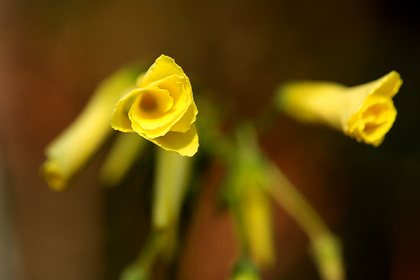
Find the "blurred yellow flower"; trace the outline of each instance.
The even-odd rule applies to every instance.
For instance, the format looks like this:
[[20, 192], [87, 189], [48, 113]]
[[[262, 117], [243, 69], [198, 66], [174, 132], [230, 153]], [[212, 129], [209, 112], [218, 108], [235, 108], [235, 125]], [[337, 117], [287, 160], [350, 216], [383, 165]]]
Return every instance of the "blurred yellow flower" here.
[[192, 88], [189, 79], [185, 74], [180, 66], [177, 65], [173, 59], [165, 55], [161, 55], [150, 68], [144, 76], [140, 76], [137, 83], [137, 88], [131, 91], [118, 102], [111, 118], [111, 126], [115, 129], [124, 132], [135, 132], [146, 139], [169, 151], [174, 151], [184, 156], [192, 156], [198, 151], [198, 137], [194, 123], [198, 112], [197, 108], [194, 102]]
[[324, 124], [342, 131], [347, 135], [355, 139], [360, 142], [377, 146], [381, 144], [386, 134], [392, 126], [396, 118], [397, 113], [392, 100], [393, 96], [397, 93], [402, 83], [400, 76], [396, 71], [393, 71], [379, 79], [372, 82], [353, 87], [346, 87], [339, 84], [328, 82], [304, 81], [291, 83], [281, 87], [278, 93], [277, 105], [281, 111], [296, 119], [304, 122]]
[[86, 165], [92, 158], [108, 137], [112, 131], [109, 124], [109, 119], [118, 100], [135, 87], [136, 78], [141, 71], [137, 67], [127, 67], [121, 69], [108, 77], [99, 85], [91, 99], [82, 112], [72, 124], [47, 146], [45, 152], [47, 158], [41, 167], [40, 171], [43, 178], [52, 189], [58, 191], [62, 191], [68, 188], [70, 182]]

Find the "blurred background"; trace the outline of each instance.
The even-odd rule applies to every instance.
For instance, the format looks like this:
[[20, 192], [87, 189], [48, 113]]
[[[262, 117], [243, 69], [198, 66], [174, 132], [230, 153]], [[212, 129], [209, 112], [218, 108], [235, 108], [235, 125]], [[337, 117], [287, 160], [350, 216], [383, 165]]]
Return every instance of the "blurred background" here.
[[[404, 84], [394, 100], [398, 113], [397, 121], [379, 149], [364, 145], [324, 128], [303, 126], [282, 116], [277, 118], [272, 131], [260, 140], [266, 154], [276, 162], [342, 239], [348, 279], [420, 279], [420, 131], [418, 65], [420, 61], [420, 22], [418, 5], [411, 0], [273, 1], [191, 1], [77, 0], [73, 1], [31, 0], [1, 0], [0, 5], [0, 279], [47, 280], [117, 279], [121, 269], [135, 258], [148, 230], [150, 211], [145, 199], [149, 186], [137, 175], [117, 189], [106, 189], [99, 185], [96, 174], [102, 155], [95, 159], [67, 193], [54, 193], [39, 177], [39, 167], [44, 159], [43, 148], [76, 117], [101, 79], [126, 63], [146, 58], [151, 62], [162, 53], [174, 57], [194, 83], [210, 89], [211, 98], [235, 117], [254, 118], [263, 110], [278, 85], [289, 80], [302, 79], [330, 80], [351, 86], [374, 80], [395, 69], [401, 74]], [[181, 279], [227, 279], [235, 254], [235, 244], [229, 214], [216, 208], [216, 196], [224, 171], [215, 163], [205, 173], [205, 182], [198, 191], [198, 203], [191, 215], [184, 247], [180, 255], [180, 266], [175, 270], [157, 272], [157, 279], [171, 273]], [[308, 240], [290, 217], [275, 205], [277, 264], [264, 273], [264, 279], [319, 279], [308, 249]]]

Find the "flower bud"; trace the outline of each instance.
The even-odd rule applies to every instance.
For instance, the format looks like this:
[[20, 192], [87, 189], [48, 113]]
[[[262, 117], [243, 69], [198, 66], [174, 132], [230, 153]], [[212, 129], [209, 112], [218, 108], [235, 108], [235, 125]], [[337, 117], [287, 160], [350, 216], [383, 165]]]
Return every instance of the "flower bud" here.
[[177, 226], [178, 220], [182, 206], [182, 203], [186, 193], [186, 188], [189, 183], [191, 163], [192, 159], [188, 157], [184, 157], [176, 153], [158, 149], [156, 161], [156, 169], [153, 204], [152, 221], [152, 227], [156, 230], [162, 230], [167, 229], [170, 227]]
[[47, 146], [45, 153], [47, 158], [42, 166], [40, 171], [43, 178], [46, 182], [53, 190], [60, 191], [67, 189], [70, 182], [81, 170], [93, 156], [102, 145], [112, 131], [109, 124], [109, 120], [116, 103], [122, 96], [132, 89], [135, 85], [136, 78], [140, 72], [138, 69], [130, 68], [125, 68], [118, 71], [103, 81], [96, 90], [94, 94], [82, 112], [77, 118], [69, 127]]

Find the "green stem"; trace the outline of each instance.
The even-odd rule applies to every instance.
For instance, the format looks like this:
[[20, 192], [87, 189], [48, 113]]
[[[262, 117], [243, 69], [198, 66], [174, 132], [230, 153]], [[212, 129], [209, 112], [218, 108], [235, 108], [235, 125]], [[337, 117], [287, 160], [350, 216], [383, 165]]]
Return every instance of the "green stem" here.
[[271, 173], [273, 177], [273, 182], [272, 187], [268, 189], [275, 199], [297, 222], [308, 236], [310, 240], [316, 262], [321, 275], [322, 279], [327, 280], [345, 280], [344, 267], [342, 257], [341, 246], [338, 240], [330, 230], [319, 215], [276, 166], [271, 165]]
[[120, 278], [120, 280], [146, 280], [151, 279], [151, 274], [152, 268], [156, 260], [160, 256], [165, 245], [165, 236], [160, 232], [152, 231], [149, 236], [143, 248], [136, 261], [125, 269]]

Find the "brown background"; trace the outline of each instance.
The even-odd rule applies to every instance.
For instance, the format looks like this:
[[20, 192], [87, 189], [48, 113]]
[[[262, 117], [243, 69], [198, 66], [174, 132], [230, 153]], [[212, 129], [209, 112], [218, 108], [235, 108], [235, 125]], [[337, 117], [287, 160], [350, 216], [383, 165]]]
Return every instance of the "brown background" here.
[[[253, 118], [264, 106], [279, 83], [293, 79], [324, 79], [354, 85], [376, 79], [394, 69], [401, 73], [405, 83], [394, 101], [400, 114], [395, 125], [380, 148], [367, 147], [323, 128], [303, 127], [283, 117], [278, 118], [272, 133], [261, 140], [267, 154], [273, 158], [343, 239], [349, 279], [420, 279], [419, 208], [420, 155], [419, 144], [419, 97], [420, 25], [414, 1], [333, 0], [315, 1], [191, 1], [100, 1], [2, 0], [0, 7], [0, 279], [49, 280], [117, 279], [118, 271], [133, 259], [146, 234], [148, 227], [147, 183], [135, 176], [119, 189], [105, 190], [97, 183], [96, 174], [103, 153], [89, 167], [69, 192], [54, 193], [41, 181], [38, 173], [46, 144], [76, 117], [100, 80], [124, 63], [147, 57], [153, 59], [162, 53], [174, 57], [192, 79], [211, 89], [213, 99], [234, 111], [233, 115]], [[157, 275], [176, 274], [181, 279], [226, 279], [236, 252], [228, 214], [216, 210], [214, 194], [224, 171], [216, 164], [206, 172], [205, 183], [199, 193], [200, 206], [194, 209], [184, 249], [180, 257], [181, 265], [178, 270], [158, 270]], [[307, 241], [301, 231], [281, 209], [275, 207], [278, 260], [276, 266], [264, 274], [265, 279], [319, 279], [307, 250]]]

